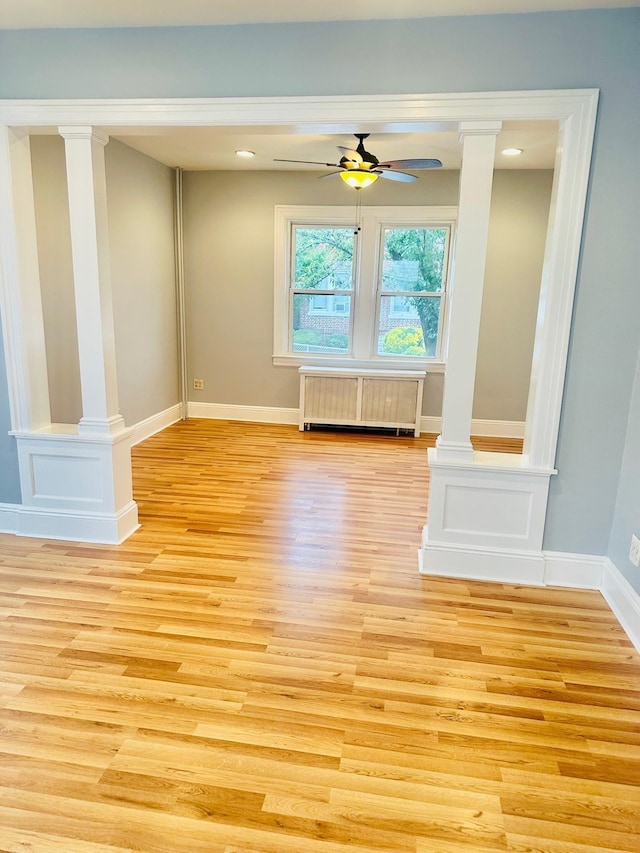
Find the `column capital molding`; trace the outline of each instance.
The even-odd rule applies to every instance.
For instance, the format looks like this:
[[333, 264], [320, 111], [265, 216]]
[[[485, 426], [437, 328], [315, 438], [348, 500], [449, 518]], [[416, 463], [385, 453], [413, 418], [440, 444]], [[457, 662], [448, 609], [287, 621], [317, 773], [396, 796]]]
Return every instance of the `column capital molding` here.
[[65, 139], [86, 139], [104, 146], [109, 142], [109, 136], [92, 126], [58, 126], [58, 134]]
[[503, 125], [502, 121], [463, 121], [458, 124], [459, 138], [461, 142], [466, 136], [496, 136], [501, 130]]

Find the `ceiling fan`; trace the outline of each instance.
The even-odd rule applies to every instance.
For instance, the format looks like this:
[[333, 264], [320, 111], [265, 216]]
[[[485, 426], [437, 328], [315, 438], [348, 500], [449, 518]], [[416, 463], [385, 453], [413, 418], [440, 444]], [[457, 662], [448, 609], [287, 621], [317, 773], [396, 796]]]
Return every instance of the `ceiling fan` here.
[[399, 170], [408, 169], [416, 170], [442, 167], [441, 161], [436, 159], [404, 159], [381, 162], [372, 154], [365, 149], [364, 140], [368, 138], [370, 134], [353, 134], [358, 140], [357, 148], [347, 148], [343, 146], [338, 146], [338, 150], [344, 153], [338, 163], [323, 163], [316, 161], [275, 159], [276, 162], [303, 163], [333, 167], [339, 170], [322, 177], [329, 178], [338, 175], [349, 185], [357, 189], [369, 186], [379, 177], [402, 182], [414, 182], [418, 176]]

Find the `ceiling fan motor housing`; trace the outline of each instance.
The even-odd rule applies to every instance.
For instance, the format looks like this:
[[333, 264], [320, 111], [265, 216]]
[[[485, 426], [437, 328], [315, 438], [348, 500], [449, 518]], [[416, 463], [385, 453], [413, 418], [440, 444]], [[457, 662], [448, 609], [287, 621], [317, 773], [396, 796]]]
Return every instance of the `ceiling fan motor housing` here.
[[378, 166], [379, 160], [364, 148], [364, 139], [368, 138], [369, 134], [354, 134], [359, 141], [355, 150], [362, 158], [360, 162], [349, 159], [346, 155], [341, 158], [340, 162], [340, 166], [349, 169], [359, 169], [368, 171]]

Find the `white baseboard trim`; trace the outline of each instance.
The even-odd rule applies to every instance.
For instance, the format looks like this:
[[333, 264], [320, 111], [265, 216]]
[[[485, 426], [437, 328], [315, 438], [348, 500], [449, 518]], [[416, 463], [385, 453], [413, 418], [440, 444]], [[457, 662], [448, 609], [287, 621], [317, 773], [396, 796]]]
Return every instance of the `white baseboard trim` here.
[[543, 581], [545, 585], [586, 589], [601, 590], [602, 584], [605, 558], [600, 556], [561, 552], [543, 551], [545, 565]]
[[225, 404], [188, 402], [188, 417], [211, 419], [219, 419], [263, 423], [299, 425], [299, 408], [281, 408]]
[[444, 546], [429, 544], [426, 530], [423, 537], [423, 547], [419, 552], [419, 568], [421, 573], [494, 582], [515, 583], [597, 590], [602, 590], [606, 558], [601, 556], [545, 551], [540, 553], [448, 545]]
[[420, 423], [420, 427], [421, 433], [427, 433], [440, 434], [441, 430], [441, 417], [425, 416], [421, 416]]
[[471, 434], [479, 436], [494, 437], [515, 438], [524, 439], [525, 423], [521, 422], [494, 420], [473, 419], [471, 426]]
[[[601, 593], [624, 631], [635, 648], [640, 652], [640, 593], [636, 592], [622, 573], [608, 557], [573, 553], [543, 551], [538, 561], [533, 554], [474, 548], [424, 546], [418, 552], [419, 570], [422, 574], [483, 581], [597, 590]], [[542, 575], [537, 573], [542, 565]]]
[[[473, 419], [471, 426], [471, 434], [477, 436], [501, 438], [524, 438], [525, 422]], [[420, 423], [421, 432], [440, 434], [441, 428], [441, 417], [422, 416]]]
[[22, 507], [18, 504], [0, 503], [0, 532], [5, 533], [16, 534], [18, 530], [18, 516]]
[[502, 551], [498, 549], [476, 547], [472, 548], [451, 545], [443, 546], [431, 544], [426, 548], [421, 548], [418, 553], [419, 569], [421, 574], [444, 577], [493, 582], [543, 586], [544, 562], [542, 555], [531, 552]]
[[133, 433], [132, 446], [137, 444], [166, 428], [181, 419], [182, 415], [182, 405], [179, 403], [161, 412], [151, 416], [137, 423], [132, 427]]
[[0, 504], [0, 532], [9, 533], [20, 536], [92, 543], [113, 544], [121, 544], [139, 528], [137, 504], [132, 501], [117, 514], [85, 513], [72, 510], [52, 510], [20, 505]]
[[[263, 423], [298, 425], [299, 421], [299, 408], [265, 407], [229, 404], [188, 402], [188, 417], [258, 422]], [[524, 438], [524, 422], [475, 420], [472, 423], [472, 434], [480, 436], [495, 437]], [[420, 423], [421, 433], [440, 433], [441, 425], [441, 417], [422, 416]]]
[[609, 558], [604, 557], [603, 562], [603, 578], [600, 590], [623, 629], [636, 649], [640, 653], [640, 594], [636, 592], [622, 573]]

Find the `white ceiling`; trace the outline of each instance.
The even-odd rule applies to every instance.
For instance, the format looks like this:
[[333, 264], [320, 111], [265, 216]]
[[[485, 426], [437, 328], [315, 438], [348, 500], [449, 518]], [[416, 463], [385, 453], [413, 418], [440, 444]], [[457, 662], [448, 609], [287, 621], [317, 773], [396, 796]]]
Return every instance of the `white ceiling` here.
[[[461, 144], [456, 131], [432, 132], [390, 132], [388, 124], [382, 133], [373, 128], [362, 128], [355, 126], [342, 133], [301, 133], [292, 128], [266, 126], [245, 128], [221, 127], [109, 128], [111, 136], [169, 166], [192, 170], [269, 170], [276, 169], [324, 172], [331, 171], [327, 166], [300, 165], [274, 162], [275, 158], [318, 161], [322, 164], [339, 162], [338, 145], [354, 147], [357, 143], [350, 131], [373, 131], [364, 146], [381, 161], [414, 158], [436, 158], [441, 160], [445, 169], [459, 169], [461, 161]], [[506, 122], [497, 140], [496, 168], [537, 169], [552, 169], [555, 159], [557, 128], [555, 122]], [[510, 147], [521, 147], [524, 153], [516, 158], [500, 155], [501, 150]], [[248, 149], [256, 153], [253, 159], [238, 158], [235, 153], [238, 149]]]
[[640, 0], [109, 0], [101, 2], [97, 0], [0, 0], [0, 29], [43, 28], [174, 26], [383, 19], [420, 18], [437, 16], [495, 14], [626, 7], [639, 6]]

